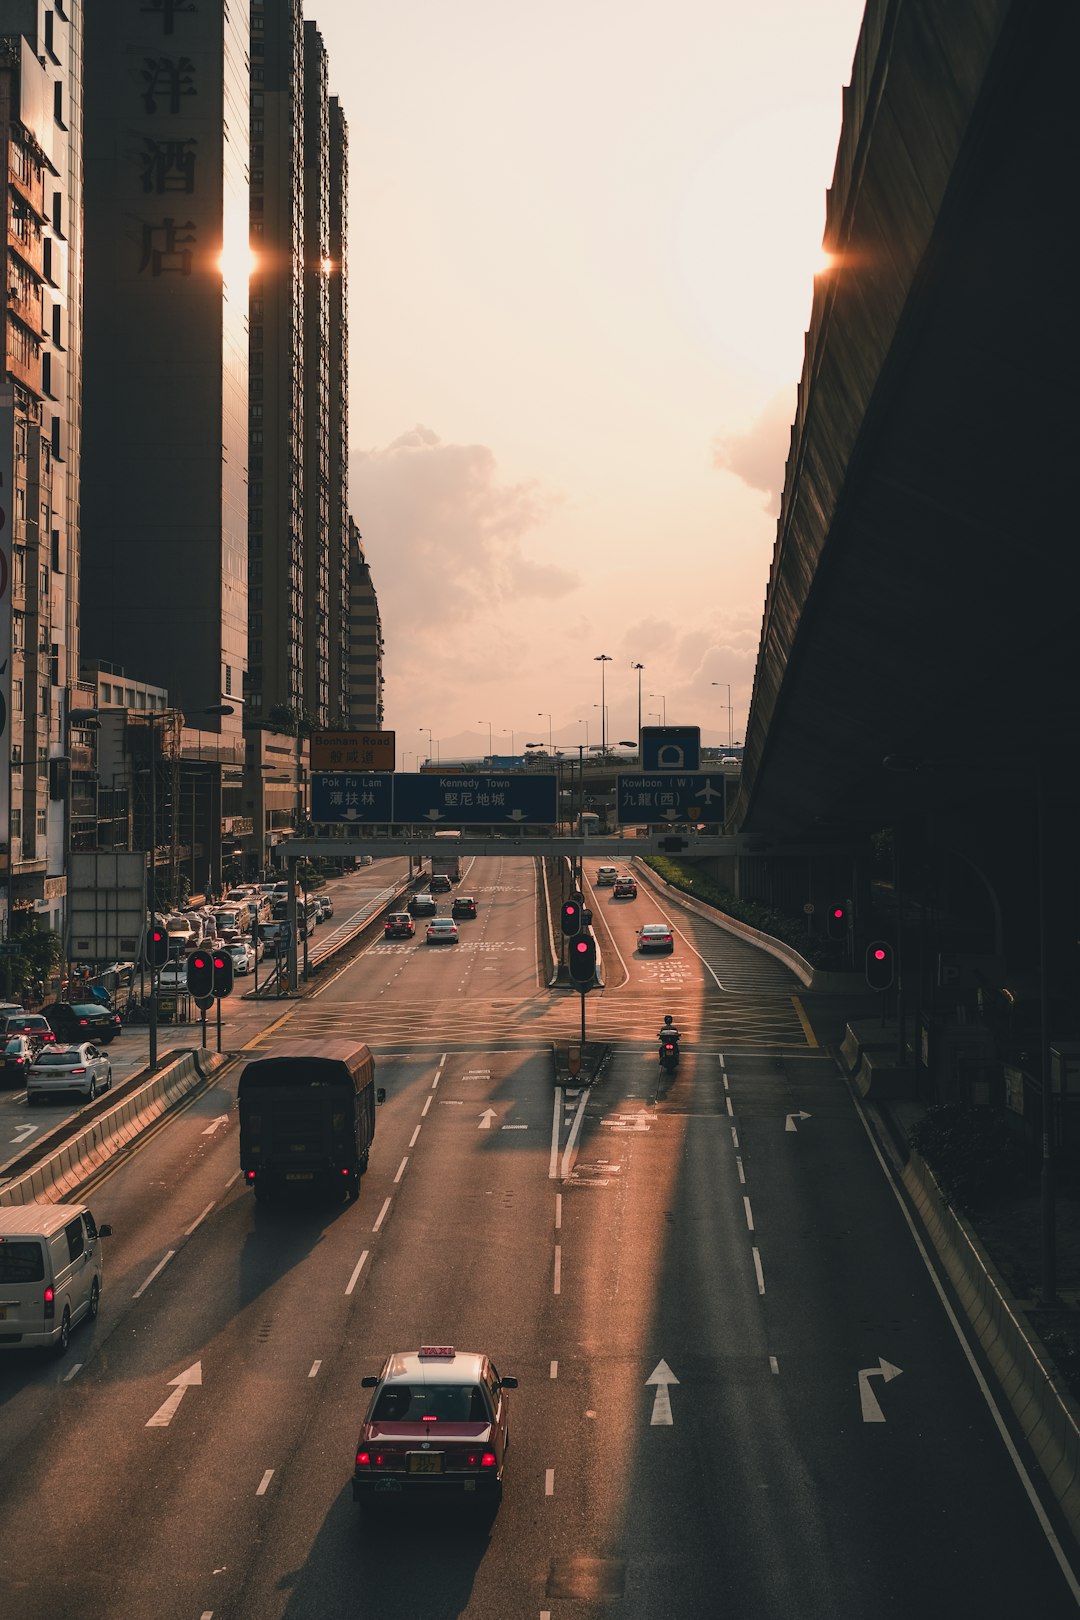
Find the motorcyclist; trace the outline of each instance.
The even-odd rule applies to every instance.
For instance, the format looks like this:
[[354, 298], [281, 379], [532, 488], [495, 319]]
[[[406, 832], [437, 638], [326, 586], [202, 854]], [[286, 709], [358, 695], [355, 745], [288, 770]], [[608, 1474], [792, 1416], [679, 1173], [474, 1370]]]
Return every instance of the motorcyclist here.
[[664, 1026], [658, 1031], [657, 1038], [660, 1043], [671, 1042], [677, 1045], [680, 1039], [680, 1032], [674, 1023], [673, 1017], [669, 1014], [664, 1016]]

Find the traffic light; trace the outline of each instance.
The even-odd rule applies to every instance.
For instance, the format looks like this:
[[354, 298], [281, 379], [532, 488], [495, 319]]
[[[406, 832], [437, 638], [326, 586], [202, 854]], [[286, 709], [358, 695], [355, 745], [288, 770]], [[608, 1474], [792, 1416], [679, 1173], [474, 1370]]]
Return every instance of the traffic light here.
[[865, 977], [870, 988], [883, 991], [889, 988], [893, 983], [895, 967], [895, 957], [893, 948], [890, 943], [881, 940], [870, 943], [866, 948]]
[[581, 929], [581, 904], [575, 897], [563, 902], [561, 914], [562, 933], [566, 936], [575, 936], [579, 934]]
[[214, 965], [211, 953], [204, 950], [196, 950], [188, 957], [186, 971], [188, 989], [193, 996], [207, 998], [212, 997], [214, 993]]
[[591, 986], [595, 980], [596, 960], [596, 941], [590, 934], [580, 934], [572, 940], [569, 948], [568, 961], [570, 978], [576, 984], [583, 987]]
[[227, 951], [214, 951], [213, 956], [213, 993], [218, 998], [229, 995], [233, 987], [234, 975], [234, 961], [232, 955]]
[[848, 927], [848, 909], [846, 903], [834, 903], [828, 907], [826, 920], [828, 938], [840, 942], [846, 938]]
[[162, 928], [154, 926], [147, 931], [145, 951], [147, 964], [152, 968], [160, 968], [167, 963], [169, 956], [169, 941], [166, 931]]

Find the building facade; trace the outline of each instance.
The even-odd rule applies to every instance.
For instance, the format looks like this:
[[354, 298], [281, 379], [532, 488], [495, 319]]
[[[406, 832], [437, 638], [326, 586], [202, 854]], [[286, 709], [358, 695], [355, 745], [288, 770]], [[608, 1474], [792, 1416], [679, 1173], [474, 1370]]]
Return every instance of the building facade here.
[[306, 716], [318, 726], [327, 726], [330, 713], [329, 663], [331, 514], [330, 509], [330, 224], [328, 59], [321, 35], [314, 22], [304, 23], [304, 411], [304, 683]]
[[0, 384], [0, 799], [0, 832], [5, 870], [0, 899], [6, 932], [18, 910], [32, 912], [54, 929], [64, 926], [70, 806], [71, 713], [78, 661], [80, 393], [82, 280], [82, 3], [0, 0], [0, 203], [5, 223], [5, 279], [0, 294], [4, 331], [4, 361]]
[[348, 127], [338, 98], [329, 98], [329, 258], [326, 268], [329, 327], [329, 369], [328, 382], [329, 428], [328, 465], [329, 492], [328, 581], [328, 634], [327, 639], [329, 724], [344, 723], [349, 711], [349, 572], [350, 566], [348, 493], [348, 352], [347, 255]]
[[242, 704], [248, 640], [248, 527], [249, 15], [247, 0], [218, 7], [111, 0], [88, 11], [86, 33], [86, 233], [82, 632], [84, 654], [117, 662], [168, 689], [174, 703], [189, 714], [228, 703], [234, 712], [206, 721], [241, 746]]

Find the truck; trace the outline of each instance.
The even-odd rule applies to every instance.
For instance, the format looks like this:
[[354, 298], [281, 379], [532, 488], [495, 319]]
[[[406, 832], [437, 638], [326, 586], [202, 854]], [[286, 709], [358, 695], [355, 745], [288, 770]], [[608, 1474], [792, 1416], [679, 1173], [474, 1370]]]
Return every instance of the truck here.
[[280, 1041], [266, 1054], [246, 1063], [238, 1085], [241, 1171], [257, 1200], [268, 1200], [294, 1190], [320, 1191], [354, 1201], [359, 1195], [360, 1177], [367, 1168], [374, 1133], [376, 1105], [385, 1099], [384, 1089], [375, 1087], [375, 1063], [367, 1046], [351, 1038], [333, 1038], [314, 1045], [305, 1040]]
[[462, 875], [460, 850], [453, 847], [455, 841], [459, 841], [461, 837], [460, 830], [436, 832], [434, 836], [438, 847], [431, 853], [431, 876], [442, 875], [447, 876], [453, 884], [459, 882]]

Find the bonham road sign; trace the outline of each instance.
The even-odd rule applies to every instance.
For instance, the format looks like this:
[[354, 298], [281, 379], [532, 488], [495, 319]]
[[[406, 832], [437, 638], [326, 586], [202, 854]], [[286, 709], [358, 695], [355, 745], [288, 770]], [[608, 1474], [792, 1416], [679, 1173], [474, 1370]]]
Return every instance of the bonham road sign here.
[[393, 772], [395, 763], [396, 732], [368, 731], [314, 731], [310, 739], [310, 768], [314, 772], [380, 771]]

